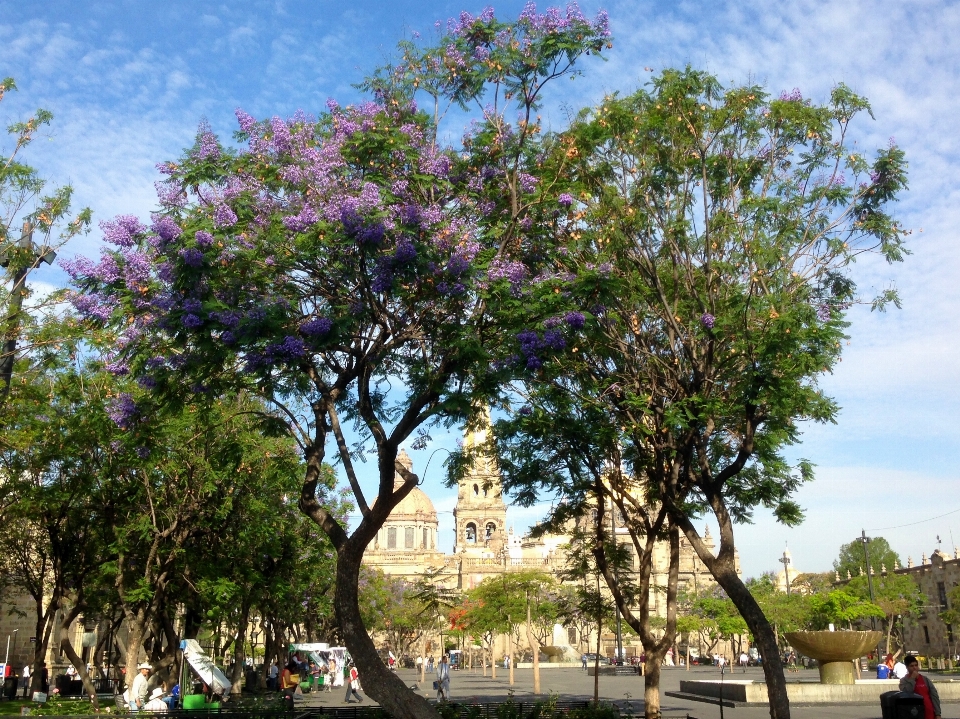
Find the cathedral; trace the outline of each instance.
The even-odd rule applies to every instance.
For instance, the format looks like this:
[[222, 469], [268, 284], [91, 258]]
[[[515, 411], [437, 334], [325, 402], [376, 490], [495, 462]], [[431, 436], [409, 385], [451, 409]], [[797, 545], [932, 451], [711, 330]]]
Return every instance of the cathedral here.
[[[438, 547], [438, 516], [432, 501], [419, 487], [415, 488], [397, 505], [364, 554], [364, 564], [413, 583], [427, 570], [437, 571], [439, 579], [450, 587], [465, 591], [475, 587], [488, 577], [523, 569], [537, 569], [555, 575], [565, 567], [569, 537], [564, 535], [520, 536], [507, 526], [507, 509], [496, 464], [492, 458], [481, 456], [459, 482], [457, 502], [453, 512], [455, 539], [452, 552], [447, 553]], [[681, 538], [679, 589], [693, 595], [711, 591], [716, 583], [685, 539]], [[651, 582], [658, 590], [651, 592], [651, 614], [663, 617], [666, 613], [665, 589], [670, 549], [663, 543], [655, 549]], [[485, 444], [487, 429], [479, 429], [465, 434], [464, 445], [468, 450]], [[565, 630], [557, 629], [557, 643], [577, 645], [587, 638], [574, 638]], [[402, 449], [397, 460], [413, 472], [412, 461]], [[630, 544], [627, 528], [617, 527], [619, 541]], [[604, 650], [611, 654], [613, 637], [604, 635]], [[703, 537], [711, 550], [714, 545], [708, 529]], [[640, 653], [641, 648], [626, 646], [626, 654]], [[395, 488], [403, 483], [398, 473], [395, 478]]]

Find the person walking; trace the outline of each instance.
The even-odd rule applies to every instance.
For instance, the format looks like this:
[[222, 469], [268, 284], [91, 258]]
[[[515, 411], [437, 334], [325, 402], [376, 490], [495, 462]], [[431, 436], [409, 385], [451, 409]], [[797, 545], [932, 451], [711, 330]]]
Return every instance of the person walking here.
[[443, 655], [438, 663], [436, 672], [437, 680], [437, 701], [448, 701], [450, 688], [450, 672], [447, 655]]
[[347, 686], [344, 703], [352, 703], [352, 696], [356, 696], [358, 704], [363, 702], [363, 698], [359, 693], [359, 673], [352, 659], [348, 664], [349, 668], [349, 679], [347, 682]]
[[23, 689], [23, 695], [26, 699], [28, 696], [30, 681], [31, 674], [29, 665], [25, 665], [22, 672], [21, 677], [21, 682]]
[[583, 671], [587, 671], [588, 658], [586, 654], [584, 653], [581, 658], [582, 667]]
[[919, 673], [919, 663], [916, 656], [908, 655], [904, 661], [908, 674], [900, 680], [899, 691], [917, 694], [923, 698], [924, 708], [924, 719], [941, 719], [941, 706], [938, 692], [932, 681], [926, 676]]

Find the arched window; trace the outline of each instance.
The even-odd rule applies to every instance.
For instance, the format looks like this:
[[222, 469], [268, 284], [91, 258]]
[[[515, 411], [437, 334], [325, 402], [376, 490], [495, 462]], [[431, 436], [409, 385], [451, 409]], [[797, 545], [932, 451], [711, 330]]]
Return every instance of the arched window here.
[[568, 633], [568, 644], [572, 646], [577, 645], [577, 631], [575, 627], [568, 627], [567, 631]]
[[487, 540], [491, 539], [497, 528], [494, 522], [488, 522], [485, 527], [485, 532]]
[[477, 532], [477, 528], [475, 524], [471, 522], [466, 525], [465, 532], [465, 538], [466, 542], [471, 544], [476, 542]]
[[473, 492], [474, 496], [478, 496], [479, 494], [479, 488], [477, 484], [474, 484], [473, 487]]
[[396, 549], [397, 541], [397, 531], [395, 527], [391, 527], [387, 529], [387, 549]]

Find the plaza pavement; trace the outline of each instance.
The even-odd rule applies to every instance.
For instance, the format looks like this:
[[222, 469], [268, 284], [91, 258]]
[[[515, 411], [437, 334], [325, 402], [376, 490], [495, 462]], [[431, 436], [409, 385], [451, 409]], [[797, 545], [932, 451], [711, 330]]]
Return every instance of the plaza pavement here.
[[[528, 702], [555, 693], [562, 699], [593, 699], [593, 679], [579, 668], [554, 668], [541, 670], [541, 697], [532, 694], [533, 669], [515, 669], [515, 686], [509, 686], [508, 671], [498, 668], [496, 680], [483, 676], [481, 670], [451, 672], [451, 702], [502, 702], [512, 693], [517, 701]], [[661, 680], [662, 709], [665, 719], [720, 719], [720, 707], [713, 704], [666, 697], [665, 691], [678, 691], [680, 680], [699, 679], [719, 679], [717, 668], [693, 666], [690, 670], [664, 667]], [[638, 676], [600, 676], [600, 700], [614, 702], [635, 714], [643, 714], [643, 678]], [[876, 706], [846, 706], [792, 707], [791, 716], [796, 719], [881, 719], [879, 701]], [[314, 692], [306, 694], [303, 704], [307, 706], [344, 706], [345, 687], [338, 687], [332, 693]], [[417, 685], [418, 693], [433, 700], [436, 694], [432, 689], [433, 677], [428, 673], [423, 684], [419, 684], [419, 673], [414, 670], [399, 670], [398, 675], [407, 686]], [[723, 707], [724, 719], [769, 719], [769, 709], [761, 707], [739, 708]], [[960, 704], [944, 704], [943, 719], [960, 719]], [[787, 681], [816, 678], [816, 671], [808, 671], [788, 676]], [[748, 667], [746, 677], [762, 680], [762, 669]], [[363, 690], [364, 702], [361, 706], [375, 705], [373, 701]], [[732, 679], [744, 679], [743, 671], [737, 670], [735, 674], [726, 674]]]

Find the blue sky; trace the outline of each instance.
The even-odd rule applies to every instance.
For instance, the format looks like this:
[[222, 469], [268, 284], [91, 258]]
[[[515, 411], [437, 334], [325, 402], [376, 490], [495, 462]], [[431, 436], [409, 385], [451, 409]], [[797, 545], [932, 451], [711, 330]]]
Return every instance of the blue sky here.
[[[787, 541], [799, 571], [827, 570], [840, 545], [866, 529], [885, 536], [904, 559], [933, 551], [939, 533], [945, 550], [960, 542], [960, 495], [957, 491], [960, 401], [960, 258], [955, 239], [960, 220], [960, 140], [953, 128], [960, 113], [960, 5], [930, 0], [857, 2], [744, 0], [667, 2], [581, 2], [585, 14], [608, 9], [616, 44], [607, 62], [586, 63], [586, 77], [555, 87], [545, 118], [559, 127], [568, 110], [590, 104], [608, 92], [633, 90], [654, 69], [687, 64], [711, 70], [723, 81], [759, 81], [775, 92], [796, 88], [820, 101], [841, 80], [871, 99], [876, 120], [865, 119], [857, 126], [862, 147], [877, 147], [893, 135], [910, 160], [910, 189], [898, 212], [914, 231], [908, 262], [892, 268], [868, 259], [859, 268], [864, 295], [895, 282], [905, 307], [882, 315], [855, 308], [844, 361], [823, 383], [843, 407], [836, 425], [808, 427], [797, 453], [818, 465], [817, 480], [799, 492], [809, 518], [798, 529], [779, 528], [765, 512], [737, 531], [743, 567], [748, 576], [779, 567], [776, 561]], [[21, 90], [0, 104], [0, 119], [8, 123], [41, 106], [55, 112], [54, 130], [31, 146], [28, 157], [47, 177], [74, 183], [78, 202], [92, 207], [98, 220], [126, 212], [146, 217], [154, 205], [155, 163], [177, 157], [204, 117], [219, 133], [232, 133], [237, 106], [256, 116], [290, 116], [295, 110], [320, 111], [329, 96], [346, 103], [358, 97], [351, 85], [390, 56], [396, 41], [411, 32], [433, 33], [434, 22], [484, 5], [455, 2], [315, 2], [53, 1], [30, 3], [0, 0], [0, 76], [14, 76]], [[451, 514], [456, 495], [440, 485], [442, 452], [436, 454], [424, 482], [441, 513], [442, 544], [452, 546]], [[95, 254], [100, 234], [96, 231], [72, 244], [65, 253]], [[453, 445], [454, 436], [437, 436], [434, 448], [412, 454], [419, 470], [436, 447]], [[529, 526], [534, 511], [510, 510], [518, 532]], [[517, 16], [522, 2], [495, 3], [499, 16]], [[63, 274], [55, 268], [37, 279], [52, 286], [63, 282]]]

